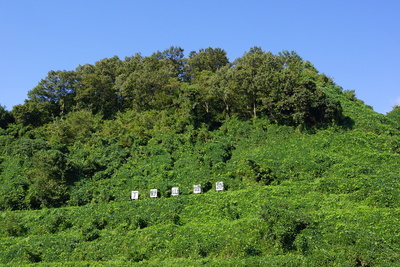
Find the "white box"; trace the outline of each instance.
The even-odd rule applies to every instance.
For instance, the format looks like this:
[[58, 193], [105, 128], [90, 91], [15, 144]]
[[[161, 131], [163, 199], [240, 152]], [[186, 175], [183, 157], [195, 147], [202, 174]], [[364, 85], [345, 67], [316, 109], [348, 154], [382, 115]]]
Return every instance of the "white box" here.
[[157, 198], [158, 197], [157, 192], [158, 194], [158, 190], [156, 189], [150, 189], [150, 197], [153, 198]]
[[223, 182], [217, 182], [216, 185], [216, 191], [223, 191], [224, 189], [224, 187]]
[[197, 194], [200, 194], [201, 192], [201, 186], [199, 183], [198, 185], [194, 185], [194, 187], [193, 192]]
[[171, 195], [174, 196], [180, 195], [179, 194], [179, 187], [172, 187], [171, 191]]
[[131, 194], [131, 200], [137, 200], [139, 196], [139, 191], [132, 191]]

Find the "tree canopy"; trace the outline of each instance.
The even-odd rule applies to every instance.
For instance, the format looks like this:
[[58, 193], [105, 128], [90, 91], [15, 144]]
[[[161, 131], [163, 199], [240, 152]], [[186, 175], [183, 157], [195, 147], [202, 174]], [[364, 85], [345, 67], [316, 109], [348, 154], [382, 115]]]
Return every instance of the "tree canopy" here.
[[253, 117], [266, 117], [275, 123], [295, 126], [316, 127], [339, 122], [341, 115], [340, 103], [328, 97], [318, 82], [320, 75], [310, 62], [304, 60], [294, 52], [284, 51], [276, 55], [264, 51], [259, 47], [253, 47], [241, 57], [230, 63], [223, 49], [210, 47], [190, 52], [188, 58], [184, 58], [184, 50], [179, 47], [172, 47], [162, 52], [158, 51], [147, 57], [138, 54], [121, 60], [117, 57], [103, 59], [93, 64], [78, 66], [74, 71], [49, 71], [48, 75], [34, 88], [28, 94], [28, 99], [24, 104], [16, 106], [12, 112], [16, 122], [36, 127], [52, 121], [73, 111], [86, 109], [107, 119], [115, 118], [116, 114], [130, 109], [140, 112], [155, 110], [165, 110], [171, 112], [187, 112], [194, 122], [214, 125], [229, 117], [235, 116], [245, 119]]

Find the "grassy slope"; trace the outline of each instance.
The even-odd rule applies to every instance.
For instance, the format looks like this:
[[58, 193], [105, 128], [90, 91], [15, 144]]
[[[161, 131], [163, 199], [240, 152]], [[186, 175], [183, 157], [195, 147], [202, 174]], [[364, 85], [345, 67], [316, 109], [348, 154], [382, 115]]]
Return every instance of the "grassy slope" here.
[[[155, 199], [145, 198], [135, 202], [119, 200], [110, 203], [34, 211], [1, 212], [0, 220], [0, 264], [16, 265], [37, 263], [64, 266], [90, 265], [101, 266], [128, 266], [146, 264], [154, 266], [183, 265], [187, 266], [205, 264], [211, 266], [322, 266], [326, 265], [353, 266], [391, 266], [400, 260], [400, 226], [399, 222], [400, 188], [398, 177], [400, 155], [396, 153], [398, 131], [386, 121], [385, 116], [376, 113], [358, 101], [337, 93], [332, 89], [331, 95], [340, 99], [346, 115], [354, 121], [353, 129], [347, 130], [333, 128], [319, 131], [314, 134], [304, 134], [287, 127], [271, 125], [253, 125], [246, 123], [223, 127], [211, 140], [216, 143], [227, 137], [234, 141], [235, 147], [229, 160], [213, 171], [213, 180], [224, 180], [229, 187], [228, 191], [216, 193], [212, 190], [202, 195], [187, 194], [176, 197]], [[269, 185], [262, 185], [253, 179], [248, 162], [254, 162], [261, 168], [270, 172], [273, 179]], [[191, 173], [183, 171], [174, 174], [179, 178]]]

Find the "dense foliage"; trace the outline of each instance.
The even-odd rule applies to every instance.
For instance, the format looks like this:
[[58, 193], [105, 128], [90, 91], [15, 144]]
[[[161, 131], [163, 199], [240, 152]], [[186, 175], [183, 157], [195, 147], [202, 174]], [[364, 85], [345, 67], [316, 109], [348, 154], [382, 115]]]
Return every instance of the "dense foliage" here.
[[[386, 115], [378, 114], [355, 97], [355, 91], [344, 91], [331, 80], [293, 52], [284, 51], [275, 56], [256, 47], [230, 63], [224, 50], [211, 48], [190, 52], [186, 59], [180, 47], [172, 47], [145, 58], [139, 54], [121, 60], [117, 57], [102, 60], [92, 65], [79, 66], [73, 71], [53, 71], [28, 93], [28, 101], [9, 112], [0, 105], [0, 264], [17, 265], [35, 263], [69, 266], [95, 264], [107, 266], [142, 264], [166, 266], [172, 265], [285, 266], [391, 266], [400, 260], [399, 232], [400, 194], [399, 170], [400, 154], [400, 109], [396, 107]], [[193, 194], [193, 184], [202, 184], [203, 194]], [[226, 189], [222, 192], [215, 192], [215, 184], [222, 180]], [[151, 199], [148, 191], [153, 188], [158, 188], [159, 198]], [[139, 190], [139, 200], [130, 201], [131, 190]], [[180, 195], [172, 197], [170, 189], [179, 185]]]
[[22, 105], [15, 106], [12, 112], [16, 122], [37, 127], [60, 118], [74, 111], [88, 110], [93, 114], [99, 114], [105, 119], [114, 119], [118, 113], [130, 110], [139, 113], [150, 111], [164, 111], [178, 114], [186, 119], [185, 123], [192, 124], [197, 127], [202, 123], [219, 125], [224, 119], [236, 116], [243, 119], [254, 117], [268, 117], [271, 122], [288, 125], [301, 125], [309, 127], [319, 126], [340, 119], [341, 113], [340, 104], [327, 96], [321, 87], [326, 83], [333, 84], [325, 75], [320, 76], [311, 63], [303, 60], [296, 53], [284, 51], [276, 56], [257, 47], [251, 49], [241, 57], [230, 63], [224, 50], [209, 48], [190, 53], [189, 58], [184, 58], [183, 49], [176, 47], [172, 47], [164, 52], [158, 52], [148, 57], [144, 57], [139, 54], [121, 60], [117, 57], [104, 59], [93, 65], [80, 66], [74, 71], [50, 71], [45, 79], [29, 92], [29, 99]]

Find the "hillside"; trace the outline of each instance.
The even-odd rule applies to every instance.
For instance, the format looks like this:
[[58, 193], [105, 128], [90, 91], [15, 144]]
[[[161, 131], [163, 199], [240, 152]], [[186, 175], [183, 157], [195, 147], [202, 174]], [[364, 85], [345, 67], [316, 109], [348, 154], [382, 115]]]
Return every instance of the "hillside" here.
[[[356, 97], [353, 91], [344, 91], [329, 78], [295, 53], [285, 51], [276, 55], [254, 48], [231, 63], [222, 49], [206, 48], [184, 57], [183, 49], [174, 47], [146, 58], [139, 54], [122, 60], [116, 57], [102, 60], [93, 65], [78, 66], [75, 71], [52, 71], [29, 92], [27, 101], [10, 112], [0, 109], [0, 264], [8, 266], [22, 265], [65, 266], [130, 266], [134, 265], [167, 266], [177, 265], [188, 266], [395, 266], [400, 259], [400, 184], [399, 180], [400, 146], [400, 119], [398, 106], [386, 115], [378, 114]], [[215, 192], [215, 182], [224, 181], [224, 191]], [[202, 184], [203, 193], [193, 194], [193, 185]], [[132, 190], [139, 190], [139, 200], [129, 200]], [[149, 191], [158, 188], [159, 198], [150, 198]], [[179, 187], [180, 195], [171, 197], [171, 187]]]

